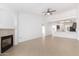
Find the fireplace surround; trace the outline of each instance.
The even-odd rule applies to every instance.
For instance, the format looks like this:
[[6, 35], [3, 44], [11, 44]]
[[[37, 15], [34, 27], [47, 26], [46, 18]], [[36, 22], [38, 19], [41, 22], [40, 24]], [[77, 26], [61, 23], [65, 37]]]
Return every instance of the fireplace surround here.
[[4, 53], [6, 51], [14, 45], [14, 29], [0, 29], [0, 53]]

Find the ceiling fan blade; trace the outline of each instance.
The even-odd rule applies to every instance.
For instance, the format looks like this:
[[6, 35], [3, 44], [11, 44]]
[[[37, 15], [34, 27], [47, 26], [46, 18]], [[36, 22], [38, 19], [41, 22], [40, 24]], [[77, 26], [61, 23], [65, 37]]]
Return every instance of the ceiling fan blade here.
[[49, 11], [52, 12], [56, 12], [56, 10], [51, 10], [53, 11]]
[[52, 12], [50, 12], [50, 15], [52, 15]]
[[50, 11], [49, 7], [47, 10]]
[[48, 13], [43, 14], [46, 16], [47, 14]]
[[45, 13], [47, 12], [43, 12], [41, 13]]

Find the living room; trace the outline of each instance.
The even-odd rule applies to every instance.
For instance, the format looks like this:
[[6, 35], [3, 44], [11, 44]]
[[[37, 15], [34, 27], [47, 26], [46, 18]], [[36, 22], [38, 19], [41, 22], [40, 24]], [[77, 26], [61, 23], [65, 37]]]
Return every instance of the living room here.
[[0, 48], [0, 54], [6, 56], [4, 55], [13, 56], [61, 56], [65, 55], [63, 56], [79, 55], [79, 30], [78, 32], [79, 28], [78, 24], [79, 20], [78, 21], [79, 17], [79, 4], [77, 3], [0, 3], [0, 45], [1, 43]]

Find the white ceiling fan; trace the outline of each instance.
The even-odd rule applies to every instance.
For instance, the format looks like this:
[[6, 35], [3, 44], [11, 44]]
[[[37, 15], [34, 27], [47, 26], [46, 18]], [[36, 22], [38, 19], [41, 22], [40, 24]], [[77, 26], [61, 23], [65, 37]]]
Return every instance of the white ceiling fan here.
[[52, 15], [54, 11], [55, 12], [57, 11], [55, 10], [51, 10], [53, 9], [49, 8], [43, 12], [41, 12], [45, 15]]

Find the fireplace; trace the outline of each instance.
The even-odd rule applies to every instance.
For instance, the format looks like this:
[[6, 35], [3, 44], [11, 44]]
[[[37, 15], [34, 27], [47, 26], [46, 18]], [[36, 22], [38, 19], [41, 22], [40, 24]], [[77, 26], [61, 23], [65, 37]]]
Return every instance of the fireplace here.
[[5, 52], [7, 50], [13, 46], [13, 35], [9, 35], [5, 36], [2, 36], [1, 39], [1, 53]]

